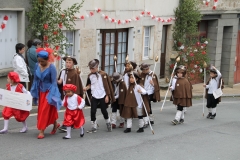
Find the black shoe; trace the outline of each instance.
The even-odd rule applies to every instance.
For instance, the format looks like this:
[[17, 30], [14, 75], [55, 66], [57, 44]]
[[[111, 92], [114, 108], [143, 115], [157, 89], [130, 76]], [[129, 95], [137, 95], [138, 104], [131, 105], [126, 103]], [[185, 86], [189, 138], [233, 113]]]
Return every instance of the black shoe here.
[[83, 130], [83, 134], [80, 134], [80, 137], [83, 137], [84, 135], [84, 127]]
[[131, 132], [131, 128], [126, 128], [126, 130], [124, 130], [124, 133], [128, 133]]
[[150, 122], [153, 126], [154, 122], [154, 121], [150, 121]]
[[148, 128], [148, 125], [150, 124], [144, 124], [143, 128]]
[[177, 123], [179, 122], [175, 119], [172, 121], [171, 122], [175, 125], [179, 124]]
[[184, 119], [180, 119], [179, 123], [184, 123]]
[[209, 113], [206, 118], [210, 118], [212, 115], [212, 113]]
[[210, 119], [214, 119], [216, 115], [216, 112], [215, 114], [210, 116]]
[[64, 139], [70, 139], [70, 138], [63, 136], [65, 137], [61, 137]]
[[137, 133], [145, 132], [144, 131], [144, 129], [143, 128], [139, 128], [137, 131]]
[[64, 132], [68, 131], [67, 130], [66, 126], [62, 125], [62, 126], [58, 128], [60, 130]]

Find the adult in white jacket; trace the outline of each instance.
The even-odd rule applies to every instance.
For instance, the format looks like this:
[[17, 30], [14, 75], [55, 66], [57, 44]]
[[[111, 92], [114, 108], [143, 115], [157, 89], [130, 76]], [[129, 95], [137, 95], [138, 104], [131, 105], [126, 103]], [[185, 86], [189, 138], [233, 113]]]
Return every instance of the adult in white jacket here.
[[24, 56], [23, 58], [23, 54], [25, 51], [25, 45], [21, 43], [17, 43], [19, 44], [16, 44], [15, 49], [16, 49], [16, 53], [13, 58], [13, 66], [14, 72], [17, 72], [19, 76], [20, 80], [20, 83], [24, 85], [25, 89], [26, 87], [26, 82], [29, 82], [29, 77], [27, 69], [27, 65], [26, 64]]

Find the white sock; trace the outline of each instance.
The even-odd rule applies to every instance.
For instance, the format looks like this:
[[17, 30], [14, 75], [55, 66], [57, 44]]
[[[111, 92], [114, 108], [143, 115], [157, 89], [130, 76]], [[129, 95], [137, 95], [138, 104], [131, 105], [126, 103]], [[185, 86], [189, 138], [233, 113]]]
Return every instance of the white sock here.
[[71, 138], [71, 127], [67, 127], [67, 136], [64, 137], [68, 138]]
[[143, 128], [144, 122], [144, 120], [143, 119], [139, 119], [139, 128]]
[[124, 123], [125, 119], [124, 118], [120, 116], [120, 121], [119, 119], [120, 123]]
[[143, 117], [144, 123], [145, 124], [147, 125], [148, 123], [149, 118], [147, 117]]
[[182, 113], [180, 119], [184, 119], [184, 113], [186, 112], [182, 111]]
[[0, 132], [3, 131], [7, 131], [8, 129], [9, 120], [4, 120], [4, 127]]
[[97, 118], [95, 121], [91, 121], [92, 127], [93, 128], [97, 129]]
[[213, 116], [216, 112], [216, 107], [214, 108], [212, 108], [212, 114]]
[[106, 119], [105, 118], [106, 123], [110, 123], [110, 118]]
[[80, 129], [80, 134], [83, 135], [84, 133], [84, 128], [82, 126]]
[[183, 112], [178, 110], [176, 114], [175, 119], [179, 122], [180, 119], [182, 114], [182, 113]]
[[117, 119], [117, 113], [116, 112], [112, 112], [111, 119], [111, 123], [116, 125]]
[[155, 115], [151, 114], [149, 116], [150, 121], [154, 121], [154, 116]]
[[209, 113], [212, 113], [212, 108], [208, 108]]
[[27, 125], [25, 120], [23, 123], [22, 121], [23, 127], [20, 131], [20, 133], [23, 133], [27, 131]]
[[127, 128], [132, 128], [132, 118], [127, 118]]

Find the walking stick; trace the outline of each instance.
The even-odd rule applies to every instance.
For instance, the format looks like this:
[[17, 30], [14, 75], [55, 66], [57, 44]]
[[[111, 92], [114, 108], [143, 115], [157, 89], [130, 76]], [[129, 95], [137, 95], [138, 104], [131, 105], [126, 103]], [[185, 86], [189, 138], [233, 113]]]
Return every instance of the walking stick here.
[[173, 74], [177, 66], [177, 64], [180, 60], [180, 58], [179, 56], [176, 60], [173, 70], [171, 76], [170, 80], [167, 91], [165, 95], [165, 97], [161, 108], [161, 112], [165, 103], [166, 99], [170, 86], [172, 82], [173, 76]]
[[153, 69], [152, 79], [153, 77], [153, 76], [155, 72], [156, 64], [158, 61], [159, 57], [157, 55], [155, 58], [154, 71]]
[[[207, 65], [205, 61], [204, 61], [203, 65], [204, 71], [204, 84], [206, 84], [206, 69]], [[204, 118], [204, 114], [205, 102], [205, 97], [206, 89], [204, 86], [203, 95], [203, 116]]]
[[[149, 116], [147, 112], [146, 107], [142, 98], [142, 96], [139, 97], [141, 97], [141, 101], [144, 107], [145, 113], [146, 111], [147, 119], [149, 119]], [[153, 135], [154, 135], [154, 131], [151, 124], [149, 120], [148, 121], [149, 125], [151, 129]], [[137, 85], [136, 80], [134, 76], [133, 71], [131, 71], [132, 74], [134, 79], [135, 85]], [[131, 64], [130, 67], [131, 68], [133, 69]]]
[[[128, 53], [125, 60], [127, 63], [128, 61]], [[125, 67], [124, 65], [123, 73], [124, 75]]]
[[116, 73], [117, 71], [117, 63], [116, 65], [117, 61], [117, 56], [115, 54], [114, 58], [115, 66]]
[[[83, 84], [84, 84], [82, 79], [81, 76], [81, 71], [77, 65], [76, 69], [77, 68], [82, 85]], [[87, 93], [86, 91], [85, 94], [89, 102], [89, 103], [91, 107], [91, 102]]]

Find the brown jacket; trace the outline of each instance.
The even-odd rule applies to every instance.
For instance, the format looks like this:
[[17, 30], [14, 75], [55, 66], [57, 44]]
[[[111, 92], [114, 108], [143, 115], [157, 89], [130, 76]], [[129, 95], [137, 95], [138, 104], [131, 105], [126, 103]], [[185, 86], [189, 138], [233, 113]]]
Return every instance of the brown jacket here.
[[173, 93], [173, 104], [178, 105], [185, 106], [183, 107], [188, 107], [192, 106], [192, 86], [188, 79], [186, 78], [178, 78], [175, 85], [175, 90], [171, 93]]
[[[152, 79], [154, 84], [154, 89], [153, 100], [154, 98], [153, 102], [159, 102], [161, 101], [160, 96], [160, 89], [158, 79], [156, 75], [157, 74], [154, 74]], [[144, 86], [145, 80], [147, 75], [143, 73], [141, 73], [140, 78], [141, 76], [140, 85]], [[152, 76], [153, 72], [150, 74], [148, 75], [151, 76]]]
[[[121, 113], [121, 116], [124, 118], [138, 118], [137, 110], [137, 106], [138, 106], [134, 92], [134, 89], [135, 85], [130, 85], [128, 91], [127, 89], [127, 93], [123, 109]], [[146, 107], [147, 113], [148, 111], [148, 115], [150, 113], [150, 109], [148, 100], [148, 96], [146, 95], [141, 95], [144, 103]], [[146, 112], [145, 111], [144, 106], [142, 106], [142, 112], [144, 117], [146, 116]]]
[[[221, 89], [225, 88], [224, 87], [224, 83], [222, 79], [221, 77], [219, 80], [218, 88], [220, 88], [221, 83], [221, 79], [222, 80], [222, 84]], [[207, 100], [208, 89], [206, 89], [205, 92], [205, 97]], [[218, 100], [218, 105], [220, 101], [221, 103], [221, 97], [217, 98]], [[211, 77], [210, 77], [206, 84], [207, 85], [208, 85], [211, 79]]]
[[[100, 74], [102, 78], [103, 84], [106, 94], [109, 98], [109, 102], [108, 104], [115, 102], [115, 99], [113, 90], [110, 77], [108, 76], [106, 72], [100, 70], [98, 73]], [[86, 85], [92, 84], [91, 83], [89, 76], [92, 74], [90, 73], [88, 76], [87, 83]], [[91, 94], [91, 90], [90, 88], [87, 92], [88, 95], [91, 100], [92, 95]], [[90, 107], [90, 104], [87, 99], [86, 97], [85, 101], [86, 99], [86, 105], [89, 105]]]
[[[123, 80], [119, 82], [119, 94], [118, 103], [119, 105], [123, 105], [124, 104], [127, 93], [127, 88], [125, 83]], [[115, 93], [115, 90], [114, 91]]]
[[[65, 75], [64, 75], [66, 79], [66, 84], [72, 84], [76, 86], [77, 88], [76, 92], [75, 93], [82, 97], [83, 97], [83, 86], [79, 75], [75, 69], [64, 69], [65, 71]], [[62, 99], [64, 98], [63, 89], [62, 91], [63, 84], [59, 85], [58, 85], [60, 93], [61, 93], [61, 97]], [[63, 70], [62, 70], [59, 75], [59, 79], [58, 77], [59, 80], [62, 73]]]

